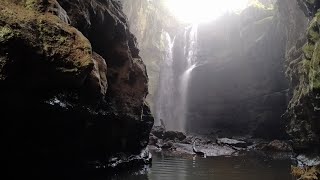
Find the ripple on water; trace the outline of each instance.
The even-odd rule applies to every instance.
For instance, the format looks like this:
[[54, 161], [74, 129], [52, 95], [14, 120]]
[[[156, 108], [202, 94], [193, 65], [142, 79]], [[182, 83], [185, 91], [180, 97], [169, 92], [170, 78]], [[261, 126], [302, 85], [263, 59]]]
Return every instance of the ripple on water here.
[[115, 178], [116, 179], [143, 180], [294, 180], [290, 173], [290, 169], [292, 164], [292, 160], [273, 160], [265, 157], [253, 156], [225, 157], [195, 158], [189, 158], [165, 156], [163, 153], [153, 153], [153, 164], [148, 173], [144, 175], [126, 175]]

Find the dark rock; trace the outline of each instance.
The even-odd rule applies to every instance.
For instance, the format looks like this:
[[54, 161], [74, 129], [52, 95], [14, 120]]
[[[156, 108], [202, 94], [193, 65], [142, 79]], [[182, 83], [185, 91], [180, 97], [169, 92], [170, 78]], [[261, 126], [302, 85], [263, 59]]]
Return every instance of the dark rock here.
[[320, 1], [318, 0], [297, 0], [297, 1], [299, 4], [301, 9], [302, 9], [306, 16], [310, 16], [310, 17], [314, 16], [317, 12], [317, 11], [320, 7]]
[[164, 136], [163, 134], [163, 139], [172, 140], [176, 140], [176, 139], [180, 141], [183, 141], [186, 137], [186, 135], [184, 133], [176, 131], [165, 131]]
[[139, 56], [135, 41], [135, 38], [129, 30], [126, 18], [117, 1], [100, 1], [96, 0], [90, 1], [81, 1], [57, 0], [66, 11], [69, 16], [71, 21], [71, 25], [79, 29], [91, 42], [94, 50], [105, 59], [108, 66], [108, 71], [107, 75], [108, 83], [108, 89], [105, 98], [112, 114], [108, 121], [115, 126], [111, 136], [113, 138], [120, 137], [123, 148], [131, 151], [135, 151], [145, 147], [148, 143], [149, 133], [153, 124], [153, 119], [149, 107], [145, 102], [148, 91], [148, 79], [145, 65]]
[[292, 152], [293, 150], [292, 146], [288, 143], [287, 142], [278, 140], [274, 140], [267, 144], [262, 148], [262, 150], [269, 151], [287, 152]]
[[164, 146], [164, 141], [162, 139], [158, 139], [157, 143], [154, 145], [158, 148], [162, 148], [163, 144]]
[[[152, 156], [148, 149], [143, 149], [140, 154], [136, 155], [129, 154], [119, 154], [115, 156], [109, 158], [109, 159], [106, 165], [106, 168], [115, 168], [119, 169], [120, 168], [124, 170], [126, 170], [130, 168], [139, 166], [147, 164], [151, 164], [152, 158]], [[101, 168], [103, 168], [102, 166]]]
[[192, 144], [193, 141], [192, 140], [193, 137], [192, 136], [188, 136], [183, 140], [182, 139], [181, 143], [186, 144]]
[[165, 132], [166, 131], [164, 127], [162, 126], [154, 126], [151, 131], [152, 134], [157, 137], [161, 139], [163, 139]]
[[[52, 166], [62, 168], [86, 167], [88, 161], [106, 162], [120, 152], [125, 152], [127, 161], [131, 155], [139, 156], [141, 152], [148, 144], [150, 131], [153, 125], [153, 119], [149, 106], [144, 102], [148, 91], [148, 79], [145, 66], [139, 56], [134, 37], [129, 31], [126, 19], [116, 1], [38, 0], [5, 0], [0, 2], [0, 93], [1, 105], [0, 114], [3, 122], [6, 152], [11, 161], [7, 163], [9, 167], [15, 167], [12, 162], [18, 162], [25, 168], [33, 168], [37, 163], [41, 164], [41, 169], [52, 170]], [[24, 162], [36, 162], [31, 165]]]
[[87, 78], [85, 83], [87, 83], [85, 85], [90, 92], [89, 93], [94, 95], [96, 97], [89, 97], [92, 98], [94, 100], [98, 99], [102, 99], [105, 97], [107, 90], [108, 85], [107, 82], [107, 66], [105, 61], [101, 56], [96, 53], [93, 53], [93, 61], [94, 65], [93, 69]]
[[173, 141], [167, 141], [160, 147], [163, 149], [169, 149], [173, 147], [174, 143]]
[[216, 142], [218, 143], [216, 144], [223, 145], [229, 145], [234, 147], [245, 148], [249, 146], [250, 144], [251, 146], [251, 144], [244, 141], [234, 140], [236, 139], [222, 138], [217, 138]]
[[152, 134], [150, 134], [149, 140], [149, 144], [147, 145], [155, 145], [155, 147], [158, 141], [158, 138]]

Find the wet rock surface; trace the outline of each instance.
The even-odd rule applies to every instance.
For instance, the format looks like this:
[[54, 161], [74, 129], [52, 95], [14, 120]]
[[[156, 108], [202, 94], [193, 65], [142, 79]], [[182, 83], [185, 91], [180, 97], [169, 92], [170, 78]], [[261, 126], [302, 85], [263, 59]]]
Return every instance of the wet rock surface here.
[[102, 161], [92, 161], [88, 163], [91, 168], [100, 169], [105, 169], [111, 171], [115, 171], [124, 170], [132, 168], [138, 168], [141, 166], [147, 165], [151, 164], [152, 158], [152, 156], [148, 148], [142, 150], [140, 154], [135, 155], [123, 153], [119, 153], [114, 155], [104, 162]]
[[199, 154], [195, 152], [204, 153], [205, 157], [214, 156], [236, 156], [248, 153], [257, 153], [261, 155], [266, 156], [277, 159], [289, 158], [293, 158], [295, 154], [293, 153], [291, 144], [286, 141], [275, 140], [271, 141], [260, 139], [256, 139], [248, 137], [219, 138], [215, 136], [211, 135], [202, 135], [192, 134], [186, 135], [181, 141], [176, 137], [181, 133], [175, 132], [175, 138], [170, 139], [163, 136], [166, 132], [165, 128], [160, 126], [155, 126], [152, 131], [154, 133], [158, 133], [158, 137], [151, 133], [150, 135], [149, 148], [155, 151], [162, 151], [168, 155], [179, 156], [194, 156]]
[[274, 140], [262, 147], [262, 150], [269, 151], [287, 152], [292, 152], [293, 150], [292, 146], [287, 142], [278, 140]]
[[252, 143], [249, 143], [244, 141], [232, 139], [226, 138], [217, 138], [216, 142], [218, 143], [216, 144], [223, 145], [228, 145], [236, 147], [245, 148], [249, 146], [250, 145], [252, 145]]
[[296, 157], [296, 158], [298, 162], [298, 165], [301, 166], [310, 166], [308, 167], [315, 166], [319, 166], [320, 164], [320, 156], [317, 154], [311, 154], [307, 155], [305, 154], [301, 154]]

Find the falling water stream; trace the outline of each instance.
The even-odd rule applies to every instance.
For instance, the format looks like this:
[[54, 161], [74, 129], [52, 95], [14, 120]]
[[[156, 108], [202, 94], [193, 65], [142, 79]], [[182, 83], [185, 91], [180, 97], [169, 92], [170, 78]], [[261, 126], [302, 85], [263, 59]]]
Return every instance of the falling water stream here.
[[176, 130], [184, 132], [186, 131], [187, 112], [188, 106], [187, 102], [188, 94], [188, 88], [191, 74], [193, 69], [197, 66], [196, 62], [197, 48], [197, 25], [193, 25], [193, 26], [186, 28], [184, 36], [185, 40], [185, 43], [184, 52], [187, 63], [186, 69], [180, 78], [179, 92], [180, 94], [180, 101], [179, 108], [180, 106], [180, 111], [178, 111], [178, 123], [179, 125]]
[[164, 35], [165, 37], [166, 49], [164, 61], [160, 68], [160, 75], [157, 101], [156, 110], [156, 119], [160, 122], [161, 118], [165, 123], [167, 130], [174, 130], [184, 132], [186, 131], [187, 107], [187, 99], [188, 89], [191, 73], [193, 69], [197, 66], [196, 60], [197, 50], [197, 24], [189, 27], [185, 28], [184, 35], [184, 52], [185, 68], [182, 74], [177, 78], [179, 82], [175, 82], [174, 77], [175, 72], [175, 68], [173, 66], [173, 49], [175, 41], [175, 38], [171, 38], [169, 34], [165, 32]]
[[169, 34], [165, 31], [164, 35], [166, 47], [165, 54], [165, 58], [160, 68], [160, 78], [159, 82], [158, 95], [156, 109], [156, 119], [157, 119], [159, 123], [161, 119], [164, 120], [167, 127], [174, 128], [176, 127], [176, 122], [172, 120], [176, 119], [175, 118], [174, 110], [175, 106], [173, 99], [174, 99], [174, 89], [175, 85], [174, 84], [173, 63], [173, 52], [174, 40], [175, 38], [172, 39]]

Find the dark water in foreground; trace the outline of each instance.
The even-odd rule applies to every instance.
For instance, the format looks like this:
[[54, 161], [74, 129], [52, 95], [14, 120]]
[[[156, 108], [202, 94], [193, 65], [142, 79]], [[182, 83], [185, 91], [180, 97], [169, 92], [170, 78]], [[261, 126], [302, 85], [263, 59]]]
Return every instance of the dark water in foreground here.
[[251, 156], [227, 157], [191, 158], [186, 158], [165, 156], [161, 153], [153, 153], [153, 163], [150, 169], [143, 172], [131, 175], [120, 175], [109, 179], [142, 180], [294, 180], [290, 173], [291, 160], [273, 160], [265, 157]]

